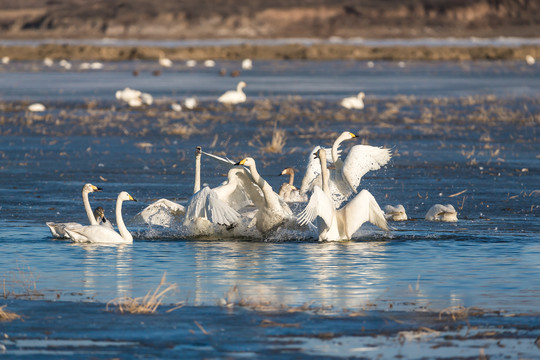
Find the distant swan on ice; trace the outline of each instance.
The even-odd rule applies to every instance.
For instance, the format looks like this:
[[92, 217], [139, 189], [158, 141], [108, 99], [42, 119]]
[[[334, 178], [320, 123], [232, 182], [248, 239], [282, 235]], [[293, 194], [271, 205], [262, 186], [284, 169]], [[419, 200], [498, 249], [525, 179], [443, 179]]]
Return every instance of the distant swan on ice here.
[[72, 241], [80, 243], [92, 243], [115, 244], [133, 243], [133, 238], [125, 226], [122, 216], [121, 210], [123, 201], [136, 201], [131, 195], [124, 191], [123, 191], [117, 196], [116, 209], [116, 219], [119, 233], [106, 227], [97, 225], [84, 226], [76, 228], [67, 228], [65, 229]]
[[226, 104], [235, 104], [242, 103], [246, 101], [246, 96], [242, 89], [248, 85], [243, 81], [240, 81], [237, 85], [237, 86], [236, 90], [231, 90], [227, 91], [218, 98], [218, 102]]
[[30, 105], [29, 105], [27, 109], [32, 112], [42, 112], [46, 110], [46, 108], [43, 104], [39, 103], [34, 103]]
[[360, 92], [356, 97], [348, 97], [341, 100], [340, 105], [348, 109], [364, 109], [364, 103], [363, 98], [364, 100], [365, 96], [364, 92]]
[[431, 207], [425, 216], [425, 220], [432, 221], [454, 222], [458, 222], [457, 216], [457, 212], [451, 204], [445, 205], [440, 204], [436, 204]]
[[384, 214], [372, 194], [368, 190], [363, 190], [344, 206], [337, 210], [331, 196], [328, 186], [329, 173], [326, 164], [326, 150], [320, 149], [317, 154], [321, 163], [322, 181], [322, 190], [319, 186], [315, 186], [309, 201], [306, 207], [298, 216], [298, 224], [304, 225], [318, 218], [317, 225], [319, 236], [319, 241], [331, 241], [350, 240], [352, 236], [365, 222], [369, 222], [386, 231], [389, 230]]

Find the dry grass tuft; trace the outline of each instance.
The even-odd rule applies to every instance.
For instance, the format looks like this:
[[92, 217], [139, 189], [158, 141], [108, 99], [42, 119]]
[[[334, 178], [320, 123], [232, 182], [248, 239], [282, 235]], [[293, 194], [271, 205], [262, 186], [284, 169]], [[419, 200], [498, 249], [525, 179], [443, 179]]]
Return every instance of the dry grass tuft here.
[[286, 140], [285, 131], [280, 129], [278, 129], [275, 126], [272, 134], [272, 138], [271, 142], [264, 147], [263, 150], [264, 152], [275, 153], [281, 153], [286, 143]]
[[22, 318], [18, 314], [4, 310], [4, 308], [8, 305], [2, 305], [4, 306], [0, 306], [0, 321], [11, 321], [16, 320]]
[[[166, 273], [164, 273], [158, 286], [154, 291], [150, 290], [144, 297], [130, 298], [132, 297], [122, 297], [111, 300], [107, 303], [106, 308], [107, 312], [109, 309], [109, 305], [116, 306], [120, 313], [139, 314], [150, 314], [155, 313], [157, 309], [168, 292], [178, 289], [177, 288], [177, 284], [166, 284]], [[166, 312], [170, 312], [184, 306], [179, 304]]]

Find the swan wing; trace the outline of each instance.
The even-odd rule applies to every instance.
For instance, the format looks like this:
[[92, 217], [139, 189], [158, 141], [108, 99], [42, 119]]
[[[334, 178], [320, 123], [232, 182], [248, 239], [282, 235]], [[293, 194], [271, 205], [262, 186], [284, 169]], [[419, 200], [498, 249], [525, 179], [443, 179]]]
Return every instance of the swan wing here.
[[68, 234], [73, 242], [82, 243], [105, 243], [109, 244], [130, 243], [127, 241], [114, 231], [104, 226], [98, 225], [91, 225], [89, 226], [83, 226], [75, 228], [66, 228], [65, 230]]
[[233, 209], [225, 202], [219, 199], [217, 193], [208, 187], [206, 185], [205, 187], [192, 196], [188, 204], [184, 221], [185, 224], [190, 221], [194, 221], [199, 218], [206, 218], [212, 223], [225, 225], [229, 226], [238, 221], [240, 217], [237, 211]]
[[359, 229], [364, 222], [369, 222], [385, 231], [389, 231], [389, 229], [384, 213], [381, 209], [376, 200], [370, 192], [366, 190], [362, 190], [358, 195], [340, 210], [345, 213], [345, 224], [349, 238], [353, 235], [355, 231]]
[[333, 213], [335, 211], [334, 204], [332, 201], [324, 192], [319, 186], [314, 186], [313, 192], [307, 205], [304, 209], [298, 216], [297, 220], [300, 225], [304, 225], [309, 223], [319, 217], [323, 220], [328, 228], [332, 225]]
[[367, 172], [380, 169], [380, 168], [388, 163], [391, 157], [390, 153], [390, 149], [365, 145], [356, 145], [351, 148], [344, 162], [342, 171], [343, 179], [355, 192], [362, 178]]
[[58, 238], [69, 238], [69, 237], [65, 231], [66, 226], [67, 227], [81, 227], [82, 225], [78, 223], [71, 222], [65, 223], [61, 223], [47, 222], [46, 224], [49, 228], [53, 237]]
[[211, 158], [219, 161], [231, 167], [235, 165], [235, 162], [225, 157], [221, 157], [210, 153], [204, 152], [206, 151], [201, 151], [201, 153]]
[[114, 230], [114, 228], [111, 222], [105, 217], [103, 217], [99, 225], [102, 226], [103, 226], [112, 230]]

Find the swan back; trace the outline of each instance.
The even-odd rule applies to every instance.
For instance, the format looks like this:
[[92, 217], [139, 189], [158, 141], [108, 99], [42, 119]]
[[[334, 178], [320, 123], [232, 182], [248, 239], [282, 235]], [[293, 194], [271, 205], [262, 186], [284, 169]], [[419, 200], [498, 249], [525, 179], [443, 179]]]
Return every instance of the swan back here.
[[398, 221], [404, 221], [408, 219], [404, 206], [400, 204], [396, 206], [388, 205], [385, 208], [385, 217], [387, 220]]
[[425, 220], [432, 221], [455, 222], [457, 222], [457, 212], [454, 207], [450, 204], [445, 205], [439, 204], [435, 204], [430, 208], [425, 217]]

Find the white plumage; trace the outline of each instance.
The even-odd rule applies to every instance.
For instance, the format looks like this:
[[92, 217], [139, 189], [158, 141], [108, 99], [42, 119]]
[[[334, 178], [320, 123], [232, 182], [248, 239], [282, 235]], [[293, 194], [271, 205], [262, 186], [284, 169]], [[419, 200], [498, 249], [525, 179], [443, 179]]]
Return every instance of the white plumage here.
[[367, 221], [386, 231], [389, 230], [384, 214], [372, 194], [368, 190], [363, 190], [344, 206], [337, 211], [331, 197], [328, 185], [329, 174], [326, 165], [326, 153], [322, 148], [318, 152], [321, 165], [322, 179], [322, 190], [319, 186], [315, 186], [309, 201], [306, 207], [298, 216], [298, 224], [304, 225], [317, 219], [317, 226], [319, 234], [319, 241], [331, 241], [350, 240], [355, 232]]
[[133, 242], [133, 238], [127, 229], [124, 223], [121, 212], [123, 201], [136, 201], [133, 197], [124, 191], [118, 195], [116, 205], [116, 219], [119, 232], [118, 233], [111, 229], [104, 226], [97, 225], [93, 225], [67, 229], [66, 230], [72, 241], [80, 243], [114, 244], [124, 244]]
[[244, 81], [240, 81], [237, 85], [237, 86], [236, 90], [231, 90], [227, 91], [218, 98], [218, 102], [226, 104], [236, 104], [245, 102], [247, 97], [246, 96], [242, 89], [247, 86], [245, 82]]
[[46, 110], [46, 106], [40, 103], [34, 103], [30, 105], [29, 105], [27, 109], [32, 112], [42, 112]]
[[280, 175], [289, 175], [289, 182], [282, 184], [279, 191], [279, 196], [283, 198], [287, 202], [304, 202], [308, 200], [307, 194], [302, 194], [299, 189], [294, 186], [294, 168], [287, 168], [282, 171]]
[[408, 219], [404, 206], [400, 204], [395, 206], [389, 205], [388, 204], [385, 208], [385, 217], [387, 220], [398, 221], [404, 221]]
[[348, 109], [364, 109], [364, 102], [365, 94], [361, 91], [357, 96], [353, 97], [348, 97], [341, 100], [340, 105]]
[[425, 220], [432, 221], [454, 222], [458, 222], [457, 216], [457, 212], [454, 207], [450, 204], [445, 205], [439, 204], [435, 204], [430, 208], [425, 217]]

